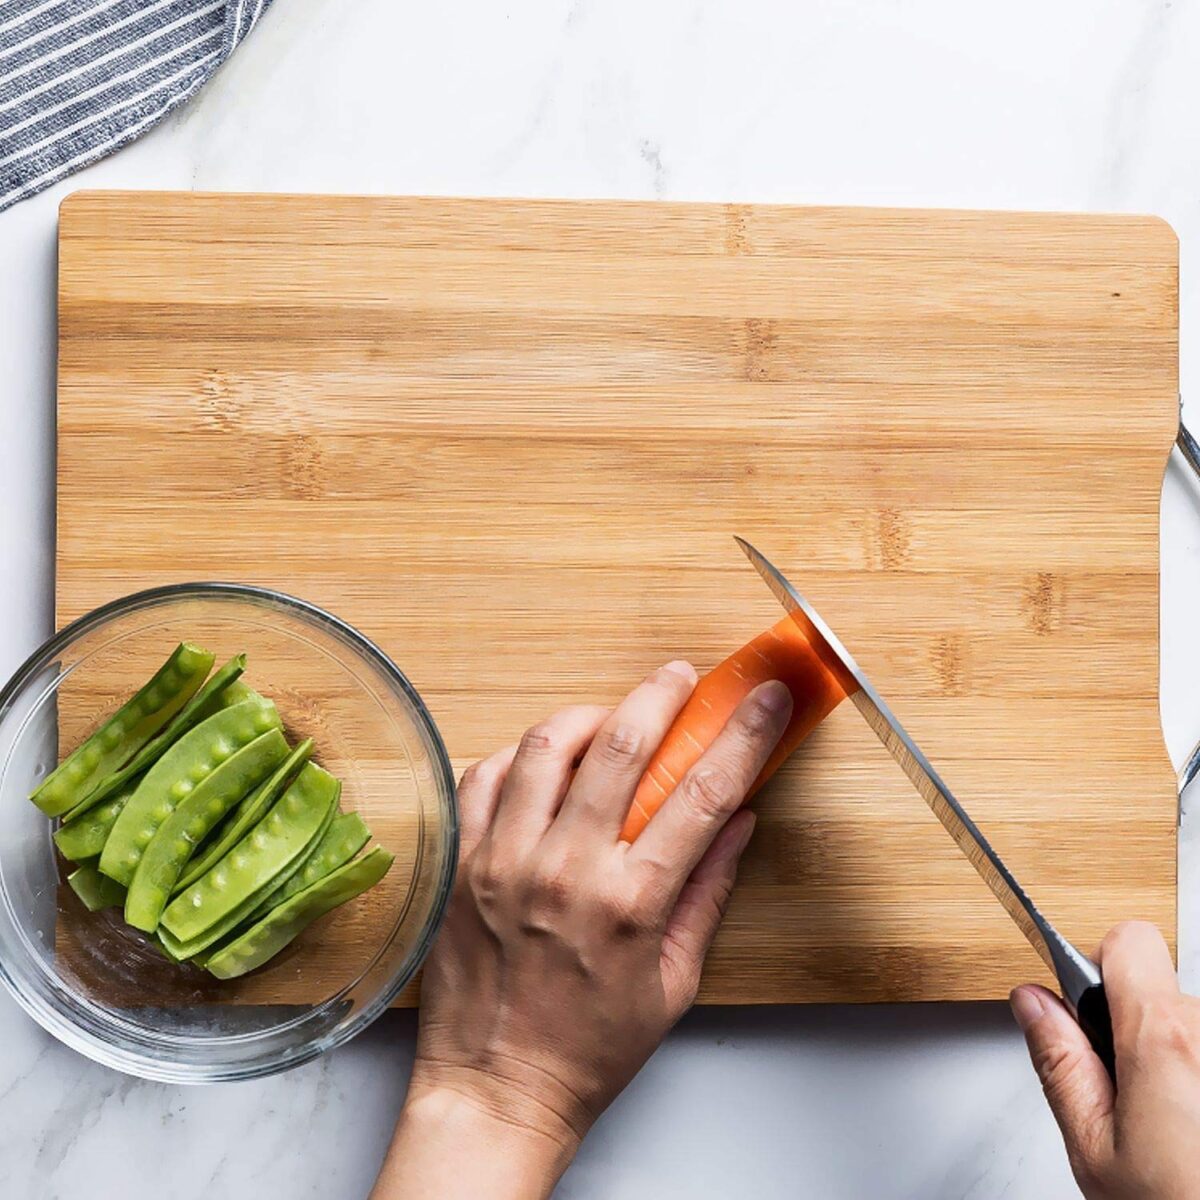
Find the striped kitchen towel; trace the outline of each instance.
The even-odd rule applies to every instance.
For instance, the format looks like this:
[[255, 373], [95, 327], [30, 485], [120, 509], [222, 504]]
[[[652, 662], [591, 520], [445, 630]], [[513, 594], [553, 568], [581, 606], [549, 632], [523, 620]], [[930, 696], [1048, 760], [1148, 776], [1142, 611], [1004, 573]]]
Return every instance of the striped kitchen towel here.
[[0, 211], [130, 142], [195, 93], [248, 34], [272, 0], [0, 0]]

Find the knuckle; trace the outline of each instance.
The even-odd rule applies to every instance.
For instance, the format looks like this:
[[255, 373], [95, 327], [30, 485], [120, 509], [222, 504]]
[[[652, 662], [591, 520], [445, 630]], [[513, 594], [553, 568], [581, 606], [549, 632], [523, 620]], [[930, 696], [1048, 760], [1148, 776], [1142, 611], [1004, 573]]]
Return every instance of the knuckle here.
[[637, 727], [627, 723], [620, 723], [610, 728], [605, 729], [597, 740], [596, 748], [603, 760], [614, 765], [625, 766], [638, 759], [644, 743], [644, 734]]
[[742, 799], [742, 791], [729, 771], [723, 767], [707, 764], [695, 767], [685, 778], [681, 786], [682, 796], [692, 813], [706, 824], [722, 820], [736, 808]]
[[1158, 997], [1145, 1001], [1140, 1011], [1138, 1048], [1151, 1056], [1166, 1053], [1174, 1058], [1191, 1057], [1196, 1053], [1195, 1032], [1185, 1010], [1177, 998]]
[[618, 893], [607, 894], [600, 899], [599, 906], [604, 918], [606, 926], [611, 936], [620, 941], [634, 940], [646, 934], [653, 926], [649, 907], [636, 892], [628, 896]]
[[716, 881], [707, 896], [707, 903], [711, 904], [713, 911], [714, 923], [719, 924], [724, 917], [732, 898], [735, 879], [731, 874]]
[[742, 706], [739, 715], [739, 723], [743, 734], [748, 740], [757, 741], [774, 732], [779, 727], [780, 713], [770, 708], [757, 698], [752, 698]]
[[557, 913], [563, 912], [569, 907], [575, 892], [575, 884], [570, 864], [559, 859], [547, 858], [540, 862], [532, 872], [529, 885], [529, 895], [532, 904], [541, 911]]
[[641, 913], [657, 913], [672, 894], [666, 881], [670, 878], [670, 868], [664, 864], [660, 865], [647, 861], [645, 870], [633, 879], [631, 891], [631, 902]]
[[468, 767], [461, 775], [458, 786], [458, 791], [463, 794], [486, 789], [491, 780], [486, 761], [479, 761]]
[[494, 902], [504, 885], [504, 874], [488, 856], [476, 853], [468, 862], [466, 876], [470, 889], [477, 901], [485, 904]]
[[1068, 1091], [1082, 1062], [1082, 1051], [1075, 1047], [1056, 1042], [1051, 1042], [1038, 1048], [1032, 1055], [1033, 1065], [1047, 1098], [1053, 1103], [1058, 1096]]
[[1157, 936], [1157, 928], [1149, 922], [1136, 920], [1122, 921], [1111, 928], [1102, 940], [1102, 953], [1122, 955], [1131, 951], [1148, 937]]
[[1173, 1009], [1169, 1014], [1164, 1016], [1158, 1029], [1156, 1039], [1161, 1047], [1173, 1058], [1180, 1060], [1194, 1058], [1196, 1051], [1194, 1031], [1178, 1009]]
[[552, 757], [563, 751], [563, 739], [559, 730], [551, 719], [534, 725], [523, 734], [518, 752], [528, 757]]
[[673, 694], [686, 692], [690, 694], [693, 684], [679, 671], [663, 666], [653, 671], [648, 677], [647, 682], [656, 687], [661, 688]]
[[571, 891], [565, 880], [553, 878], [548, 878], [540, 881], [536, 890], [537, 907], [539, 911], [560, 914], [568, 909], [571, 898]]

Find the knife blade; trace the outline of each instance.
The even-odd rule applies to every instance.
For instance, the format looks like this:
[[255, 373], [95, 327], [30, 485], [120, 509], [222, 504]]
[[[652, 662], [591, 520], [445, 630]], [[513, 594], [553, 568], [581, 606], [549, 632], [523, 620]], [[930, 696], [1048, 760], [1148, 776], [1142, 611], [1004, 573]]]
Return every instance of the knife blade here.
[[768, 559], [743, 538], [734, 539], [784, 608], [792, 615], [820, 657], [841, 682], [860, 713], [1023, 934], [1057, 978], [1064, 997], [1112, 1077], [1116, 1079], [1111, 1025], [1100, 968], [1062, 936], [1037, 908], [950, 789], [868, 679], [851, 654], [815, 610]]

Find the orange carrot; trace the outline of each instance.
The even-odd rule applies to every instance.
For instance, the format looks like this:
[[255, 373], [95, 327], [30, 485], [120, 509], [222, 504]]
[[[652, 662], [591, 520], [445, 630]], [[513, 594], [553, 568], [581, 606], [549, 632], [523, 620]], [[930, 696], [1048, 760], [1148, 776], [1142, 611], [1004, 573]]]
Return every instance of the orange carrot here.
[[786, 683], [793, 697], [793, 713], [783, 736], [748, 794], [756, 792], [805, 738], [848, 694], [834, 671], [823, 662], [797, 623], [789, 616], [733, 654], [701, 679], [654, 755], [639, 785], [620, 837], [633, 843], [687, 772], [714, 741], [738, 705], [756, 685], [773, 679]]

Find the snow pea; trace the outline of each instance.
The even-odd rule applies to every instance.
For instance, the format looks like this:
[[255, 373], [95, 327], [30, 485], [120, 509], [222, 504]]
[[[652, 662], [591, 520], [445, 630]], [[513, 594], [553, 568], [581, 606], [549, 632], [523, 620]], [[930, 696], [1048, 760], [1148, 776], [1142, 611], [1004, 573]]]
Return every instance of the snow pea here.
[[253, 923], [277, 906], [355, 857], [372, 836], [369, 829], [357, 813], [339, 814], [333, 821], [324, 835], [307, 856], [299, 870], [289, 879], [277, 885], [269, 892], [247, 920]]
[[146, 684], [46, 777], [29, 798], [48, 816], [59, 816], [78, 806], [99, 783], [128, 760], [172, 719], [202, 684], [214, 661], [212, 654], [190, 643], [181, 643]]
[[[336, 819], [341, 819], [337, 804], [342, 788], [338, 781], [335, 799], [308, 850], [267, 885], [256, 892], [225, 918], [198, 937], [185, 942], [176, 938], [160, 924], [157, 934], [167, 950], [177, 961], [190, 961], [197, 966], [204, 967], [207, 959], [231, 941], [278, 903], [277, 897], [287, 887], [289, 895], [294, 894], [291, 886], [309, 865], [320, 847], [324, 846]], [[352, 851], [339, 861], [333, 861], [333, 852], [326, 852], [321, 856], [329, 868], [306, 878], [305, 886], [352, 858], [363, 843], [358, 841]], [[365, 824], [355, 818], [365, 832]]]
[[80, 867], [69, 875], [67, 882], [88, 910], [94, 912], [102, 909], [120, 906], [125, 900], [126, 888], [100, 873], [93, 864]]
[[64, 815], [64, 820], [69, 820], [106, 799], [119, 790], [130, 780], [150, 767], [179, 737], [212, 714], [249, 696], [249, 689], [236, 689], [232, 686], [245, 669], [247, 656], [241, 653], [219, 668], [179, 712], [163, 731], [156, 735], [123, 766], [103, 779], [83, 800]]
[[[240, 679], [238, 679], [227, 685], [221, 693], [220, 703], [214, 707], [213, 712], [230, 707], [248, 700], [254, 700], [262, 704], [267, 702], [263, 696]], [[212, 715], [211, 711], [208, 715]]]
[[66, 859], [78, 863], [85, 859], [99, 856], [119, 815], [136, 789], [139, 781], [134, 778], [107, 800], [95, 807], [88, 809], [60, 826], [54, 835], [54, 841], [59, 851]]
[[[172, 742], [183, 732], [213, 712], [250, 698], [266, 703], [256, 692], [239, 682], [227, 682], [224, 687], [217, 687], [211, 695], [215, 702], [208, 706], [208, 712], [195, 712], [186, 727], [176, 728], [175, 723], [139, 753], [131, 763], [103, 784], [85, 801], [63, 817], [54, 839], [60, 853], [67, 859], [78, 863], [84, 858], [100, 855], [118, 816], [140, 782], [140, 775], [131, 768], [152, 763], [166, 749], [163, 744], [154, 755], [146, 753], [162, 739], [165, 743], [173, 730]], [[202, 697], [199, 692], [175, 721], [180, 721]], [[124, 777], [123, 782], [106, 797], [101, 796], [118, 777]], [[205, 686], [202, 692], [218, 681], [219, 671]], [[244, 667], [245, 655], [232, 662]]]
[[347, 863], [290, 898], [207, 959], [206, 969], [220, 980], [235, 978], [261, 966], [287, 945], [315, 920], [377, 884], [386, 874], [393, 862], [393, 856], [377, 845], [360, 859]]
[[156, 949], [169, 961], [174, 964], [179, 965], [186, 961], [177, 957], [163, 940], [161, 928], [148, 940], [151, 947]]
[[336, 813], [341, 787], [340, 782], [315, 764], [308, 763], [266, 816], [204, 876], [174, 899], [162, 914], [162, 928], [173, 940], [168, 943], [173, 952], [189, 957], [224, 936], [254, 910], [266, 892], [301, 868], [308, 853], [320, 840]]
[[190, 862], [174, 888], [173, 895], [177, 895], [205, 874], [255, 825], [278, 798], [291, 778], [310, 759], [314, 746], [312, 739], [306, 739], [295, 748], [279, 768], [262, 784], [238, 803], [212, 844], [204, 847]]
[[125, 922], [148, 933], [154, 932], [176, 882], [198, 845], [235, 804], [272, 772], [289, 756], [287, 740], [278, 728], [272, 728], [244, 746], [206, 775], [203, 781], [185, 795], [157, 829], [141, 856], [129, 888], [125, 909]]
[[[196, 937], [186, 941], [178, 939], [161, 924], [155, 933], [166, 949], [179, 961], [189, 961], [199, 966], [204, 966], [208, 958], [239, 935], [245, 929], [259, 920], [258, 909], [263, 898], [277, 883], [273, 880], [269, 884], [250, 895], [246, 900], [224, 918]], [[285, 878], [290, 878], [304, 862], [302, 854], [294, 864], [282, 873]], [[323, 831], [319, 830], [313, 841], [319, 840]], [[332, 807], [326, 820], [333, 816]]]
[[158, 829], [183, 799], [195, 791], [229, 757], [269, 730], [282, 728], [279, 716], [273, 704], [255, 696], [210, 716], [176, 741], [148, 771], [118, 817], [101, 854], [100, 871], [129, 887], [142, 855]]

